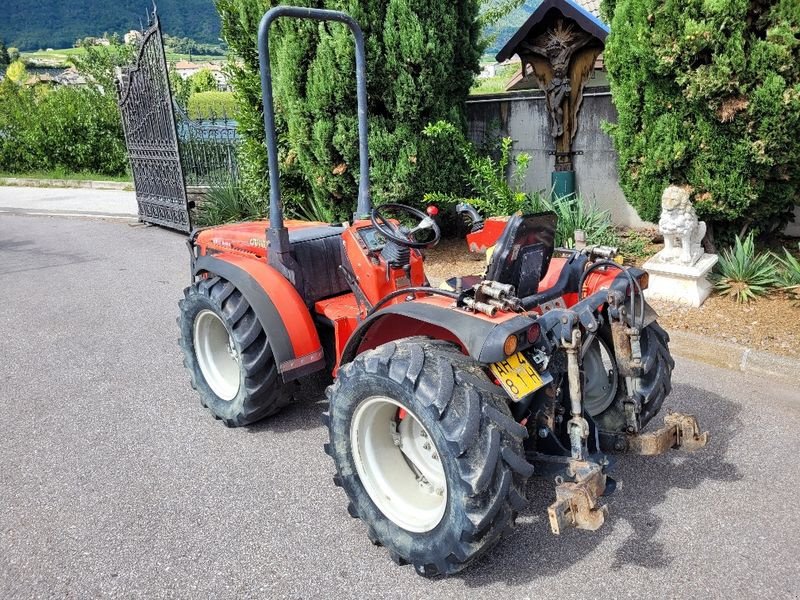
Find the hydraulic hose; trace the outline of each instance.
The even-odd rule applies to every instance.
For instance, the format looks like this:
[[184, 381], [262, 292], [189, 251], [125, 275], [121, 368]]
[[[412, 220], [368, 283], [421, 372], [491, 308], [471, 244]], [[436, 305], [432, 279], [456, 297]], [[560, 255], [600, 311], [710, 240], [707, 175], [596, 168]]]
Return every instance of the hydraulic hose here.
[[583, 273], [579, 281], [578, 292], [579, 301], [583, 299], [583, 290], [585, 281], [592, 272], [602, 266], [610, 266], [616, 268], [626, 275], [628, 280], [632, 294], [631, 301], [631, 310], [635, 319], [636, 318], [635, 309], [635, 297], [637, 290], [640, 297], [640, 308], [639, 325], [643, 326], [645, 315], [645, 302], [642, 288], [638, 280], [631, 275], [629, 270], [615, 262], [610, 260], [602, 260], [594, 263]]
[[411, 287], [398, 290], [392, 292], [383, 298], [378, 302], [368, 311], [366, 316], [369, 317], [391, 300], [399, 296], [412, 294], [414, 295], [423, 293], [428, 294], [444, 296], [456, 300], [459, 298], [459, 294], [445, 290], [425, 286], [421, 287]]

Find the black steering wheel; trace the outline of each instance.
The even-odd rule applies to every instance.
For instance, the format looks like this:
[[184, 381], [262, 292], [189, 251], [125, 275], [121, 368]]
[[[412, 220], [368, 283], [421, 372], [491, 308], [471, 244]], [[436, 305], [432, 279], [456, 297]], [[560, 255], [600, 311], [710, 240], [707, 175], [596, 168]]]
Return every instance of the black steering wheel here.
[[[372, 224], [385, 238], [401, 246], [417, 249], [429, 248], [435, 246], [441, 239], [440, 229], [432, 217], [414, 208], [400, 204], [388, 203], [372, 208], [370, 215]], [[387, 219], [382, 214], [384, 210], [399, 213], [406, 213], [418, 219], [419, 223], [416, 227], [409, 229], [404, 226], [393, 223]], [[414, 238], [420, 231], [433, 231], [433, 236], [430, 240], [420, 241]]]

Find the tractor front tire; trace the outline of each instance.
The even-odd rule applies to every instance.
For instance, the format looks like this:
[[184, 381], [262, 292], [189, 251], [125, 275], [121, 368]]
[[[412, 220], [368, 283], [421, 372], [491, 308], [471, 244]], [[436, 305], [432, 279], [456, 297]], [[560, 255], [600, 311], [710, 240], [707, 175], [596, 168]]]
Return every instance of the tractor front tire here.
[[184, 298], [179, 302], [180, 314], [178, 321], [181, 334], [179, 342], [184, 355], [184, 365], [189, 372], [192, 387], [200, 393], [202, 405], [229, 427], [244, 426], [274, 414], [290, 401], [291, 397], [280, 378], [267, 335], [255, 313], [239, 290], [231, 282], [219, 277], [212, 276], [198, 281], [184, 290]]
[[458, 572], [494, 545], [512, 525], [517, 513], [526, 506], [525, 485], [534, 468], [524, 459], [523, 440], [527, 435], [526, 429], [512, 418], [504, 392], [492, 383], [480, 366], [450, 343], [421, 338], [408, 338], [367, 351], [340, 369], [337, 379], [327, 391], [330, 407], [324, 418], [329, 429], [330, 443], [324, 446], [336, 465], [335, 485], [342, 487], [350, 500], [348, 512], [366, 523], [371, 542], [385, 546], [396, 564], [413, 564], [418, 574], [430, 577]]

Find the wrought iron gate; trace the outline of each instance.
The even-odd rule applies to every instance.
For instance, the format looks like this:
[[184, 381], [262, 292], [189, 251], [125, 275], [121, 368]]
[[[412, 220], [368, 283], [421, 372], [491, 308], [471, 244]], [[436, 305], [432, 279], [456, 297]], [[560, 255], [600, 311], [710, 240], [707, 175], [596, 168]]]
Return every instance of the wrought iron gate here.
[[154, 8], [148, 27], [143, 33], [140, 47], [134, 64], [119, 71], [117, 79], [118, 98], [127, 148], [133, 175], [140, 220], [187, 232], [191, 231], [191, 222], [167, 68], [159, 19]]

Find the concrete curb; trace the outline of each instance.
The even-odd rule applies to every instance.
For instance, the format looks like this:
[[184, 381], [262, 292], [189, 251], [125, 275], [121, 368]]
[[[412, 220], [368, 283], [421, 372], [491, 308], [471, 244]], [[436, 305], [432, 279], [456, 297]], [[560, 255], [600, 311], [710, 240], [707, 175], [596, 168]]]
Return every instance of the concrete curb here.
[[39, 179], [17, 178], [0, 178], [0, 186], [34, 187], [51, 188], [75, 188], [105, 190], [133, 191], [133, 184], [125, 182], [101, 181], [88, 181], [57, 179]]
[[681, 331], [670, 331], [670, 350], [676, 356], [711, 365], [773, 379], [786, 384], [800, 385], [800, 360], [765, 352], [716, 338], [703, 336]]

